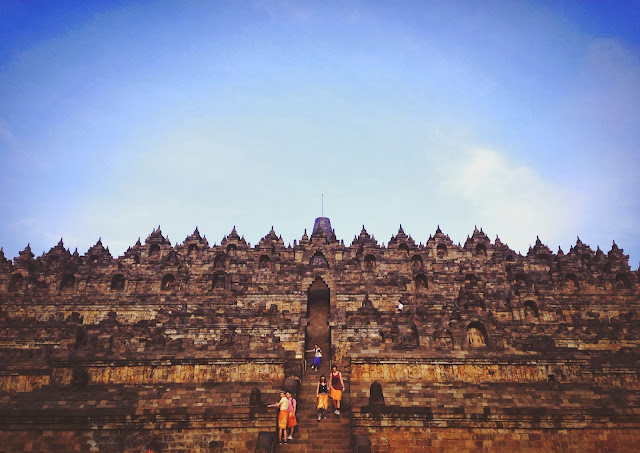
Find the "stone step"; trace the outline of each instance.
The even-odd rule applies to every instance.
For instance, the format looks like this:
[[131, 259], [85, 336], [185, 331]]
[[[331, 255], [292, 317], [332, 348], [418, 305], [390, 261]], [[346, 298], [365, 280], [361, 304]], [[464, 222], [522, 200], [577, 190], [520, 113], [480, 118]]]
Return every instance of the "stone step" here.
[[350, 437], [335, 437], [333, 433], [315, 433], [310, 436], [300, 437], [296, 437], [295, 435], [293, 440], [288, 440], [288, 444], [308, 445], [312, 445], [316, 444], [322, 446], [326, 445], [332, 447], [348, 447], [350, 444]]
[[[310, 442], [317, 438], [322, 438], [324, 443], [328, 445], [338, 444], [345, 445], [350, 443], [350, 433], [346, 432], [342, 433], [329, 432], [325, 431], [313, 431], [315, 432], [310, 432], [303, 436], [302, 435], [297, 438], [300, 442], [304, 441], [305, 442], [309, 441]], [[296, 438], [294, 435], [294, 441]]]
[[[301, 426], [301, 429], [317, 429], [332, 430], [349, 429], [349, 424], [347, 421], [343, 422], [333, 422], [328, 419], [318, 421], [317, 417], [312, 419], [307, 420], [299, 419], [299, 426]], [[343, 425], [345, 426], [343, 429]]]
[[307, 440], [311, 440], [315, 438], [319, 437], [323, 438], [323, 442], [330, 444], [342, 444], [349, 443], [350, 439], [350, 433], [346, 432], [319, 431], [309, 431], [304, 434], [296, 435], [294, 437], [294, 441], [296, 440], [300, 441]]
[[315, 427], [321, 425], [324, 427], [332, 429], [339, 429], [344, 426], [349, 427], [350, 423], [350, 419], [346, 415], [338, 416], [331, 414], [327, 414], [327, 418], [325, 419], [318, 420], [315, 414], [302, 415], [302, 414], [296, 417], [298, 422], [300, 426], [309, 427]]
[[324, 430], [308, 430], [303, 433], [301, 431], [299, 438], [302, 439], [312, 439], [319, 436], [326, 438], [326, 442], [331, 443], [339, 443], [344, 442], [349, 443], [351, 435], [349, 431], [345, 430], [338, 431]]
[[283, 445], [278, 445], [276, 451], [297, 452], [313, 452], [317, 453], [321, 452], [324, 453], [331, 452], [335, 453], [344, 452], [351, 452], [352, 450], [350, 446], [340, 446], [338, 445], [326, 446], [320, 443], [311, 445], [311, 444], [297, 444], [291, 442]]
[[[308, 368], [302, 378], [298, 398], [298, 408], [296, 416], [299, 423], [295, 430], [294, 439], [285, 445], [279, 445], [277, 451], [282, 452], [311, 452], [315, 453], [340, 452], [351, 452], [351, 416], [350, 411], [343, 411], [340, 417], [333, 413], [334, 408], [330, 398], [325, 420], [317, 421], [317, 404], [316, 391], [319, 378], [323, 374], [329, 379], [330, 371], [330, 337], [327, 322], [328, 312], [314, 311], [310, 316], [307, 331], [305, 350], [311, 350], [316, 343], [322, 350], [323, 354], [321, 370], [315, 371], [310, 368], [313, 358], [313, 353], [304, 353]], [[348, 383], [348, 376], [343, 375], [343, 379]]]

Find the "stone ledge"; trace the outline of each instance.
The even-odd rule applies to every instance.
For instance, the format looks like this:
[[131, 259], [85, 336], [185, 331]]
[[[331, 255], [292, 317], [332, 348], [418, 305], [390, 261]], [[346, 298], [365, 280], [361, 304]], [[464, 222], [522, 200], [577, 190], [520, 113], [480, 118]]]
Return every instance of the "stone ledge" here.
[[494, 408], [481, 408], [483, 412], [463, 407], [436, 407], [364, 406], [352, 410], [352, 423], [354, 427], [380, 428], [385, 427], [415, 426], [432, 427], [507, 428], [566, 429], [591, 427], [625, 429], [640, 429], [640, 413], [632, 409], [588, 408], [581, 410], [556, 410], [542, 407]]
[[264, 426], [271, 427], [275, 422], [276, 413], [265, 406], [259, 407], [198, 407], [174, 409], [148, 409], [138, 410], [131, 408], [93, 408], [81, 411], [61, 409], [37, 410], [0, 410], [0, 430], [35, 429], [85, 429], [89, 426], [98, 425], [105, 429], [129, 429], [133, 426], [148, 429], [173, 428], [177, 425], [194, 429], [208, 426], [212, 427], [257, 426]]

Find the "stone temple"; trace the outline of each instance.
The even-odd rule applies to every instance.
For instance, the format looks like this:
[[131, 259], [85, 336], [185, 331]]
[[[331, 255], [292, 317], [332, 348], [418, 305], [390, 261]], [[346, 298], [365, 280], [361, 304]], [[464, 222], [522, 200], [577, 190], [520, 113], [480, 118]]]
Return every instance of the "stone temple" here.
[[[364, 229], [348, 246], [337, 238], [328, 218], [317, 219], [312, 233], [288, 245], [272, 230], [252, 248], [234, 229], [217, 245], [210, 245], [197, 229], [180, 244], [172, 245], [159, 228], [116, 258], [99, 241], [83, 255], [65, 249], [62, 241], [38, 258], [27, 247], [11, 261], [0, 250], [0, 452], [272, 452], [339, 452], [552, 451], [608, 452], [640, 451], [640, 276], [615, 242], [607, 253], [578, 241], [568, 252], [553, 252], [538, 239], [525, 256], [476, 229], [463, 245], [456, 245], [439, 229], [420, 245], [400, 228], [384, 247]], [[316, 420], [316, 384], [321, 373], [329, 374], [330, 364], [342, 371], [346, 385], [342, 414]], [[297, 395], [299, 428], [289, 445], [275, 446], [277, 409], [265, 406], [276, 402], [283, 387]], [[325, 351], [320, 372], [309, 368], [314, 343]]]

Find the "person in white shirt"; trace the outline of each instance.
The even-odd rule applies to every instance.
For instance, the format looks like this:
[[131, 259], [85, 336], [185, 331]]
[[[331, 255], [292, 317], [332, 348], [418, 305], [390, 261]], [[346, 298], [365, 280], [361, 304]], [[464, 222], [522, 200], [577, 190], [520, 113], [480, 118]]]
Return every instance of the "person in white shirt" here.
[[269, 405], [268, 407], [279, 407], [278, 424], [279, 444], [287, 444], [287, 426], [289, 415], [288, 411], [289, 401], [286, 396], [284, 391], [280, 391], [280, 401], [277, 403]]
[[320, 366], [321, 366], [321, 360], [322, 354], [321, 350], [316, 343], [314, 347], [312, 350], [308, 350], [305, 352], [314, 352], [314, 357], [313, 361], [311, 365], [311, 369], [318, 371]]

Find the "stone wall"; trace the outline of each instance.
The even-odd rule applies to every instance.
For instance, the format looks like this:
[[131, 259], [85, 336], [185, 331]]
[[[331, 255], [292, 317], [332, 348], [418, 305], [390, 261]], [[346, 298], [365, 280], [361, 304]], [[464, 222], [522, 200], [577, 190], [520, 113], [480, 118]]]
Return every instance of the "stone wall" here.
[[[0, 254], [0, 442], [7, 451], [56, 451], [55, 445], [73, 445], [76, 451], [139, 451], [150, 441], [159, 441], [165, 451], [251, 451], [259, 431], [272, 429], [276, 413], [249, 404], [251, 389], [260, 388], [265, 403], [275, 402], [286, 377], [301, 377], [309, 309], [309, 290], [316, 283], [328, 293], [331, 348], [327, 357], [345, 372], [345, 405], [352, 410], [354, 433], [369, 436], [376, 451], [410, 451], [414, 449], [530, 449], [571, 450], [585, 440], [589, 452], [609, 444], [623, 449], [637, 438], [639, 425], [640, 279], [616, 244], [606, 254], [579, 241], [567, 252], [552, 253], [539, 239], [524, 256], [476, 229], [463, 245], [455, 244], [439, 229], [423, 243], [417, 243], [401, 229], [383, 246], [364, 229], [346, 246], [325, 224], [289, 246], [272, 230], [253, 247], [234, 231], [212, 246], [197, 230], [180, 244], [172, 245], [159, 228], [116, 258], [99, 241], [84, 254], [67, 250], [61, 242], [37, 258], [27, 246], [13, 261]], [[380, 384], [386, 404], [369, 404], [373, 382]]]
[[572, 429], [568, 430], [483, 428], [466, 429], [450, 428], [412, 428], [392, 424], [388, 426], [356, 431], [368, 436], [371, 440], [373, 453], [410, 452], [433, 452], [522, 451], [554, 451], [599, 453], [607, 451], [626, 452], [636, 452], [639, 439], [637, 431], [622, 429]]

